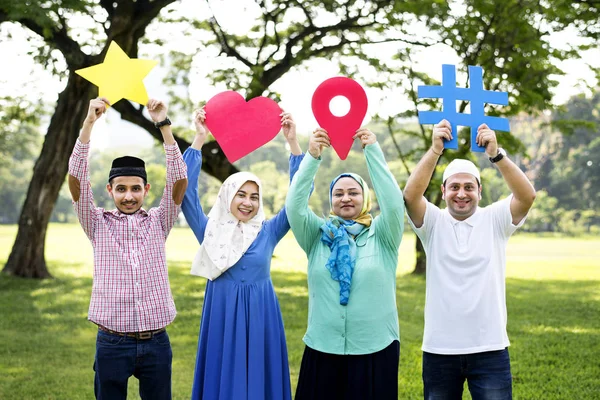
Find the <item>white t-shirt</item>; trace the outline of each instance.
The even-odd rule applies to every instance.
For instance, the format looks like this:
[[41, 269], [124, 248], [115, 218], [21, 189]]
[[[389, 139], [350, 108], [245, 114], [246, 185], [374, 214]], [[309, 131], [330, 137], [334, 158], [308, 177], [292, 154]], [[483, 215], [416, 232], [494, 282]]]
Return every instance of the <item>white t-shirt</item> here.
[[446, 209], [441, 210], [428, 201], [422, 227], [416, 228], [409, 217], [409, 222], [422, 242], [427, 256], [426, 277], [425, 326], [422, 351], [437, 354], [466, 354], [503, 349], [510, 344], [506, 330], [507, 317], [505, 291], [506, 247], [508, 239], [514, 231], [524, 223], [524, 217], [517, 226], [513, 225], [510, 210], [512, 196], [482, 208], [478, 208], [472, 216], [462, 222], [454, 219]]

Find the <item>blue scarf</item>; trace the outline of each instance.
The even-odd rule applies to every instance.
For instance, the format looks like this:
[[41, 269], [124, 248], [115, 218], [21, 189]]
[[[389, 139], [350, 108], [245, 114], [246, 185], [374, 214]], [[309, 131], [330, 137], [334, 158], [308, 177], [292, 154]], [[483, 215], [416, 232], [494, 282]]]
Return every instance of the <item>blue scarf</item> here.
[[344, 306], [348, 304], [353, 273], [356, 261], [356, 244], [352, 236], [356, 237], [365, 227], [365, 226], [352, 220], [348, 221], [341, 218], [332, 216], [321, 227], [321, 241], [327, 245], [330, 249], [331, 253], [327, 261], [326, 266], [330, 273], [332, 279], [339, 281], [340, 287], [340, 304]]

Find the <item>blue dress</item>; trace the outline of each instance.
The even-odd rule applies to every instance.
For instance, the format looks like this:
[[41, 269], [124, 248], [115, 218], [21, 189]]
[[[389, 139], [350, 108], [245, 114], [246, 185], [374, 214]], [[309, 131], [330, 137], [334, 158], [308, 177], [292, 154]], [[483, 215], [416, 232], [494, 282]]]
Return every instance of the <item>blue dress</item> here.
[[[270, 275], [271, 258], [276, 245], [290, 228], [284, 207], [273, 219], [264, 222], [261, 231], [240, 260], [215, 280], [207, 282], [201, 319], [198, 349], [192, 393], [192, 399], [221, 400], [282, 400], [292, 400], [287, 351], [282, 316]], [[183, 156], [188, 168], [188, 185], [182, 205], [182, 210], [198, 241], [202, 243], [208, 219], [200, 205], [197, 189], [202, 160], [200, 151], [188, 147]], [[290, 176], [296, 172], [303, 157], [291, 155], [290, 160]]]

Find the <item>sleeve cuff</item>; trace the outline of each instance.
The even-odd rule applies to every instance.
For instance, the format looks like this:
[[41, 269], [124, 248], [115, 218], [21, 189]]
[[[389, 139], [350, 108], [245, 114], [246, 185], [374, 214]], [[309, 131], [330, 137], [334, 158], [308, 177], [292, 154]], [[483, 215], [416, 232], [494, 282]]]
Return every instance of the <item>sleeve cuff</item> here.
[[379, 143], [377, 140], [377, 142], [370, 144], [366, 145], [364, 149], [365, 152], [370, 152], [378, 150], [381, 151], [381, 148]]
[[190, 153], [200, 153], [200, 155], [202, 154], [201, 150], [193, 148], [194, 147], [189, 146], [185, 151], [183, 154]]
[[317, 158], [316, 158], [310, 154], [308, 151], [307, 153], [308, 157], [305, 157], [311, 161], [309, 162], [313, 162], [320, 163], [322, 160], [322, 156], [320, 156]]

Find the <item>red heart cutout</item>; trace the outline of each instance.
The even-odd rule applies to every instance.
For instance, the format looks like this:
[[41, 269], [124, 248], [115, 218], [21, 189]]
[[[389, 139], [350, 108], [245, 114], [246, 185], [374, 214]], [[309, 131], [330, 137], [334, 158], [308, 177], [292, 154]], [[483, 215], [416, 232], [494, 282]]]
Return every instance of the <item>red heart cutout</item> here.
[[[331, 145], [342, 160], [346, 159], [354, 141], [352, 137], [360, 127], [366, 114], [368, 106], [368, 101], [367, 96], [362, 86], [352, 79], [345, 77], [335, 77], [326, 80], [319, 85], [315, 91], [312, 98], [312, 111], [319, 125], [327, 131], [329, 136]], [[330, 110], [330, 101], [337, 96], [342, 96], [347, 98], [350, 103], [350, 110], [346, 115], [339, 117], [332, 114]]]
[[281, 110], [278, 104], [271, 99], [264, 97], [256, 97], [247, 102], [239, 93], [232, 91], [227, 91], [218, 94], [211, 98], [205, 106], [207, 126], [228, 159], [232, 163], [247, 155], [273, 139], [281, 129]]

